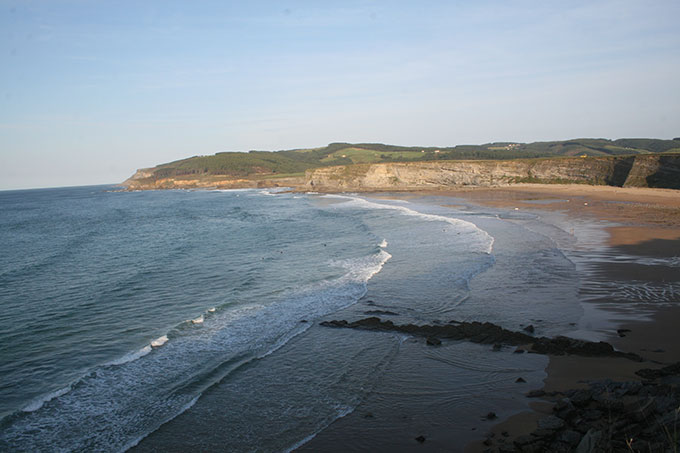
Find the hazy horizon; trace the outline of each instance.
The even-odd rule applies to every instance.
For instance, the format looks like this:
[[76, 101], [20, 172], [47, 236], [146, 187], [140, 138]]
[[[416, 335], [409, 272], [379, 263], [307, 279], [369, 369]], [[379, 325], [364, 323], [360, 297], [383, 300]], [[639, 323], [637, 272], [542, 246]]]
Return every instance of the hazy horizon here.
[[604, 1], [552, 2], [399, 2], [351, 1], [333, 5], [304, 2], [206, 2], [198, 4], [179, 2], [122, 2], [106, 4], [77, 1], [0, 2], [0, 189], [111, 184], [121, 182], [138, 169], [188, 157], [225, 151], [274, 150], [320, 147], [332, 142], [376, 142], [408, 146], [449, 146], [503, 141], [526, 142], [590, 138], [648, 138], [671, 139], [680, 136], [680, 91], [676, 85], [680, 67], [680, 31], [674, 21], [680, 12], [679, 2]]

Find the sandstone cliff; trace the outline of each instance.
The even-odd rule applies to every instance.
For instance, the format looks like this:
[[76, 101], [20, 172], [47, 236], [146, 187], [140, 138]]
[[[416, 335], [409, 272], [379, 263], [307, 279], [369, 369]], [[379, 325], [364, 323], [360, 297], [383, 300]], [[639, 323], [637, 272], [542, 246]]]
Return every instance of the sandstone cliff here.
[[204, 189], [214, 188], [221, 189], [254, 188], [277, 187], [298, 187], [303, 186], [305, 182], [304, 177], [270, 178], [272, 179], [258, 178], [230, 178], [225, 176], [213, 175], [192, 175], [177, 177], [159, 177], [153, 168], [137, 169], [136, 173], [121, 184], [129, 190], [185, 189], [199, 188]]
[[290, 177], [255, 176], [246, 178], [239, 178], [216, 175], [199, 175], [165, 176], [155, 168], [141, 169], [121, 184], [130, 190], [205, 188], [224, 188], [292, 187], [299, 190], [322, 191], [356, 191], [421, 189], [454, 186], [499, 186], [517, 183], [570, 183], [627, 187], [650, 187], [680, 189], [680, 154], [649, 154], [632, 156], [555, 158], [503, 160], [445, 160], [421, 162], [381, 163], [360, 164], [325, 167], [308, 170], [304, 176]]
[[446, 161], [403, 163], [385, 163], [327, 167], [307, 171], [305, 188], [309, 190], [322, 191], [402, 190], [451, 186], [497, 186], [523, 182], [544, 183], [571, 183], [633, 187], [652, 187], [680, 189], [680, 155], [644, 155], [621, 157], [534, 159], [499, 161]]

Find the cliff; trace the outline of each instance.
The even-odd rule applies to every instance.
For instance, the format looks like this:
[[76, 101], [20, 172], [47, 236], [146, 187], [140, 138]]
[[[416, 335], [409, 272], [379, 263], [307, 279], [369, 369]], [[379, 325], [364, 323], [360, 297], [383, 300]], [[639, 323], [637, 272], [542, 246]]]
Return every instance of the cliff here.
[[676, 154], [660, 155], [642, 155], [622, 157], [589, 157], [541, 159], [526, 159], [502, 161], [451, 161], [365, 164], [320, 168], [306, 171], [304, 189], [318, 191], [347, 191], [402, 190], [456, 186], [498, 186], [524, 182], [539, 183], [569, 183], [631, 187], [651, 187], [680, 189], [680, 155]]
[[633, 156], [574, 157], [504, 160], [445, 160], [418, 162], [373, 163], [331, 166], [307, 170], [304, 176], [251, 175], [246, 177], [208, 174], [169, 175], [157, 171], [159, 167], [139, 170], [122, 184], [129, 190], [178, 189], [195, 188], [236, 188], [293, 187], [299, 190], [322, 191], [332, 192], [339, 191], [410, 190], [453, 186], [499, 186], [517, 183], [569, 183], [626, 187], [650, 187], [680, 189], [680, 154], [641, 154]]
[[155, 168], [138, 169], [135, 174], [120, 184], [128, 190], [186, 189], [198, 188], [205, 189], [213, 188], [220, 189], [255, 188], [278, 187], [298, 187], [303, 186], [305, 182], [304, 177], [254, 178], [243, 178], [214, 175], [159, 176]]

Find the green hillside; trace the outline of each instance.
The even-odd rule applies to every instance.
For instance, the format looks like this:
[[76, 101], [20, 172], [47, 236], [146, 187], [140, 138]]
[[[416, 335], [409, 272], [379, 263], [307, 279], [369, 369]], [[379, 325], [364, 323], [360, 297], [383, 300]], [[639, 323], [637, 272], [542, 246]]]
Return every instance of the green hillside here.
[[240, 178], [269, 176], [270, 177], [299, 174], [310, 168], [361, 163], [480, 159], [496, 160], [564, 156], [597, 156], [676, 152], [680, 152], [680, 139], [669, 140], [647, 139], [575, 139], [565, 141], [522, 143], [503, 142], [478, 145], [461, 145], [453, 147], [408, 147], [371, 143], [333, 143], [320, 148], [277, 151], [223, 152], [210, 156], [197, 156], [157, 166], [152, 171], [156, 179], [178, 177], [216, 175]]

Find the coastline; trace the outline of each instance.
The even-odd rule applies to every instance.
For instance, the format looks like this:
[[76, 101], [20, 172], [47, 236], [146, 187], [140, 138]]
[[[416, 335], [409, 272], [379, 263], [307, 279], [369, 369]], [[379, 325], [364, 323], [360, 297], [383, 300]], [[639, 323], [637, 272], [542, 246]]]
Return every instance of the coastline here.
[[[585, 282], [582, 286], [596, 288], [603, 282], [626, 280], [648, 268], [632, 259], [627, 263], [614, 262], [618, 256], [637, 257], [647, 261], [680, 256], [680, 192], [661, 189], [624, 189], [615, 187], [527, 184], [492, 188], [470, 188], [390, 193], [371, 192], [364, 195], [380, 198], [415, 200], [425, 197], [436, 197], [439, 205], [457, 208], [488, 207], [510, 213], [518, 211], [532, 213], [543, 223], [573, 237], [575, 242], [563, 244], [560, 240], [553, 238], [563, 252], [580, 262], [579, 275]], [[675, 327], [680, 319], [680, 306], [671, 304], [660, 307], [648, 302], [639, 306], [624, 307], [603, 297], [595, 298], [580, 289], [579, 302], [585, 311], [573, 334], [578, 339], [590, 334], [613, 345], [617, 350], [636, 353], [644, 359], [643, 363], [617, 358], [562, 356], [549, 356], [542, 385], [531, 381], [524, 391], [542, 389], [546, 392], [559, 392], [586, 387], [586, 380], [641, 381], [634, 372], [642, 368], [658, 368], [680, 361], [680, 349], [677, 345]], [[429, 425], [427, 440], [417, 446], [423, 451], [497, 451], [501, 448], [513, 448], [513, 441], [536, 430], [539, 420], [551, 414], [556, 399], [545, 398], [523, 398], [528, 409], [510, 414], [500, 409], [500, 424], [472, 416], [485, 408], [475, 407], [470, 420], [460, 421], [478, 440], [464, 440], [453, 435], [445, 423]], [[336, 421], [324, 432], [295, 451], [328, 451], [340, 439], [379, 433], [361, 429], [363, 417], [373, 417], [366, 407], [363, 415], [351, 414]], [[676, 270], [665, 266], [654, 266], [653, 272], [658, 278], [673, 281]], [[403, 436], [398, 427], [394, 427], [395, 435]], [[616, 329], [625, 329], [626, 333], [619, 336]], [[354, 440], [354, 446], [361, 450], [361, 444]], [[590, 230], [580, 235], [580, 229]], [[600, 261], [600, 255], [608, 258]]]
[[[560, 212], [568, 218], [610, 224], [601, 228], [608, 234], [603, 245], [612, 256], [626, 255], [649, 259], [680, 257], [680, 192], [654, 189], [626, 189], [591, 186], [567, 186], [523, 185], [502, 189], [451, 191], [446, 194], [477, 204], [507, 209], [518, 209], [541, 213]], [[680, 305], [655, 306], [650, 302], [621, 314], [623, 306], [604, 297], [594, 301], [581, 294], [583, 304], [598, 311], [598, 316], [605, 316], [610, 328], [604, 331], [604, 339], [619, 350], [638, 354], [646, 361], [642, 364], [616, 358], [588, 358], [572, 356], [551, 356], [546, 371], [547, 375], [542, 390], [546, 392], [560, 392], [587, 387], [585, 382], [589, 380], [641, 381], [634, 372], [642, 368], [658, 368], [680, 361], [680, 347], [677, 341], [677, 325], [680, 320]], [[485, 442], [479, 441], [466, 445], [465, 452], [496, 451], [502, 445], [511, 445], [517, 437], [527, 435], [537, 429], [539, 419], [550, 416], [554, 401], [534, 400], [530, 405], [533, 410], [513, 415], [490, 429]], [[631, 263], [606, 263], [593, 263], [597, 281], [607, 280], [616, 281], [635, 279], [677, 280], [677, 270], [664, 266], [642, 266]], [[556, 219], [545, 219], [549, 223]]]

